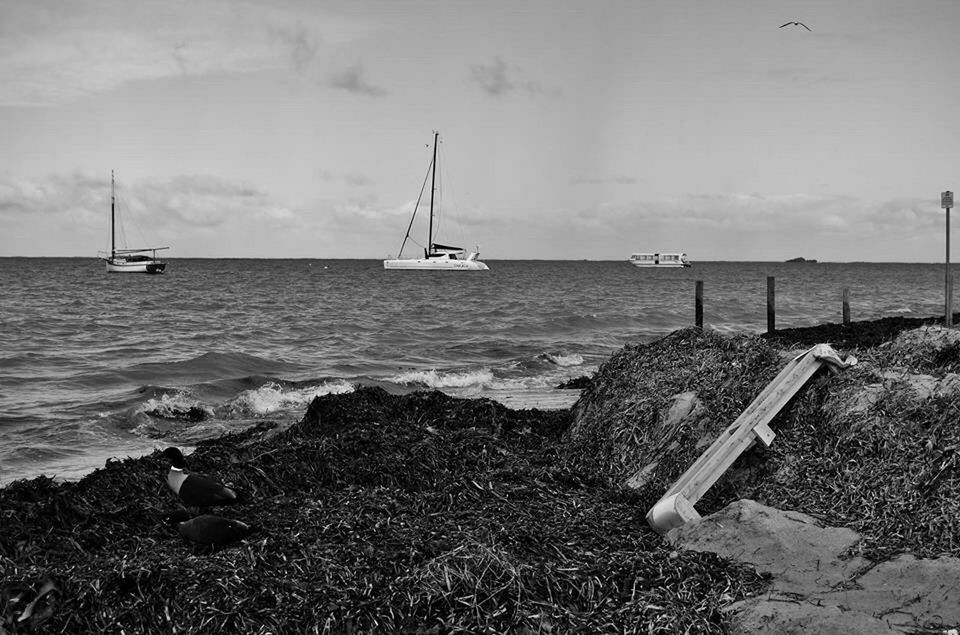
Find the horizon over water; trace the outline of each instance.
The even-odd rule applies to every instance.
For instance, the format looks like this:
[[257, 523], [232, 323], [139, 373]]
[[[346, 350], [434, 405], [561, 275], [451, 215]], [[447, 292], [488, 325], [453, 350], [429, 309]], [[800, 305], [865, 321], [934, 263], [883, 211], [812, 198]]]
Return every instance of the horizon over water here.
[[766, 327], [766, 276], [775, 276], [778, 329], [841, 321], [841, 290], [848, 286], [853, 321], [892, 316], [929, 317], [943, 313], [944, 265], [933, 263], [854, 263], [696, 262], [690, 269], [639, 269], [622, 260], [488, 260], [489, 272], [384, 271], [381, 260], [315, 259], [170, 259], [165, 275], [107, 274], [97, 259], [0, 257], [3, 302], [0, 313], [0, 485], [41, 474], [73, 479], [103, 465], [109, 457], [139, 456], [170, 445], [185, 447], [268, 420], [284, 426], [297, 422], [314, 396], [351, 391], [356, 384], [381, 386], [392, 393], [434, 388], [456, 396], [492, 398], [512, 408], [567, 408], [580, 392], [554, 388], [563, 381], [589, 374], [624, 345], [648, 342], [693, 323], [695, 280], [704, 281], [704, 325], [723, 333], [762, 332]]

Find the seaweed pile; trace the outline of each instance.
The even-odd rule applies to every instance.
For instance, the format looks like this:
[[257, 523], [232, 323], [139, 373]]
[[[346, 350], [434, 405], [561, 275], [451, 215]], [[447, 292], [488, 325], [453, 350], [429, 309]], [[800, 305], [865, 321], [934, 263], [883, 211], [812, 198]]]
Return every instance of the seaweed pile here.
[[[584, 384], [581, 400], [569, 411], [512, 410], [486, 399], [463, 400], [428, 391], [395, 397], [375, 387], [314, 399], [302, 420], [286, 429], [269, 424], [199, 445], [189, 459], [194, 470], [216, 474], [241, 493], [240, 504], [217, 513], [259, 526], [258, 533], [227, 547], [208, 547], [186, 542], [164, 519], [177, 507], [163, 480], [168, 466], [159, 453], [136, 459], [114, 460], [78, 482], [59, 483], [43, 477], [0, 488], [0, 634], [46, 632], [570, 632], [725, 632], [729, 626], [725, 607], [765, 590], [769, 581], [748, 567], [705, 553], [672, 550], [644, 521], [648, 508], [779, 371], [787, 357], [813, 343], [828, 342], [861, 362], [837, 375], [816, 377], [770, 425], [778, 435], [771, 448], [753, 447], [697, 504], [702, 515], [745, 497], [861, 532], [860, 554], [878, 562], [897, 553], [960, 555], [960, 457], [960, 333], [932, 325], [882, 321], [779, 331], [772, 336], [723, 336], [694, 329], [681, 330], [651, 344], [625, 347]], [[622, 483], [641, 468], [642, 477], [629, 489]]]
[[[788, 346], [810, 346], [820, 343], [829, 343], [837, 349], [864, 349], [878, 346], [895, 338], [901, 332], [943, 323], [943, 317], [912, 318], [899, 316], [843, 324], [831, 323], [812, 326], [777, 330], [772, 333], [765, 333], [760, 336], [769, 341]], [[960, 314], [954, 314], [953, 323], [960, 324]]]
[[[720, 431], [728, 425], [779, 371], [782, 363], [778, 350], [754, 336], [744, 335], [730, 337], [694, 328], [680, 330], [650, 344], [626, 346], [602, 365], [573, 408], [574, 419], [568, 434], [571, 445], [578, 449], [572, 453], [581, 469], [616, 482], [621, 482], [640, 467], [657, 461], [659, 469], [652, 473], [651, 487], [662, 492], [689, 466]], [[703, 406], [696, 410], [710, 416], [691, 417], [679, 426], [664, 426], [664, 415], [677, 395], [694, 392]], [[661, 495], [650, 492], [653, 503]]]
[[256, 524], [261, 530], [239, 544], [217, 548], [186, 543], [163, 519], [176, 505], [163, 480], [167, 467], [159, 452], [143, 458], [113, 461], [76, 483], [56, 483], [43, 477], [0, 488], [0, 633], [55, 632], [567, 632], [571, 631], [724, 632], [724, 606], [761, 590], [767, 582], [753, 571], [710, 554], [672, 551], [645, 523], [646, 502], [628, 490], [613, 487], [568, 459], [562, 436], [570, 421], [569, 411], [510, 410], [489, 400], [458, 400], [433, 391], [394, 397], [377, 388], [362, 388], [353, 393], [316, 398], [301, 421], [282, 432], [268, 425], [200, 445], [189, 458], [194, 470], [217, 474], [241, 493], [241, 504], [217, 513]]
[[[806, 513], [829, 525], [853, 529], [862, 535], [857, 554], [879, 562], [905, 552], [920, 557], [960, 554], [960, 426], [960, 332], [933, 325], [936, 319], [919, 323], [928, 325], [899, 333], [890, 319], [857, 325], [817, 327], [792, 338], [779, 331], [776, 337], [738, 336], [729, 338], [693, 329], [678, 331], [652, 344], [625, 348], [602, 367], [573, 410], [570, 444], [579, 447], [580, 468], [622, 484], [631, 477], [641, 499], [656, 500], [778, 372], [787, 358], [799, 351], [788, 346], [843, 342], [849, 345], [839, 351], [859, 357], [859, 365], [834, 375], [824, 370], [770, 423], [777, 436], [770, 448], [757, 444], [740, 458], [696, 506], [701, 514], [708, 514], [744, 497], [774, 507]], [[670, 408], [682, 398], [694, 405], [684, 417], [669, 417]]]

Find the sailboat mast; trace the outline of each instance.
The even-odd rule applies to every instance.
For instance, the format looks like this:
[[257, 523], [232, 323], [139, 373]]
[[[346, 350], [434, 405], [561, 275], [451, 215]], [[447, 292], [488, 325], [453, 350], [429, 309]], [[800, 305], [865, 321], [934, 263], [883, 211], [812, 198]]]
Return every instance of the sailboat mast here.
[[115, 247], [115, 196], [114, 175], [114, 171], [111, 169], [111, 258], [115, 257], [116, 248]]
[[435, 176], [436, 174], [438, 137], [439, 133], [435, 130], [435, 136], [433, 152], [431, 184], [430, 211], [429, 219], [428, 242], [428, 257], [433, 251], [433, 242], [432, 233], [434, 213]]

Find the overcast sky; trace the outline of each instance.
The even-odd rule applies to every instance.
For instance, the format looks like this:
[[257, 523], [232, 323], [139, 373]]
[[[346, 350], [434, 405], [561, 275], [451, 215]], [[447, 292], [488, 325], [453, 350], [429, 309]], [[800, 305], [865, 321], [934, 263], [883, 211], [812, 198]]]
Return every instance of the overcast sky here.
[[428, 166], [433, 130], [441, 132], [441, 174], [451, 242], [480, 245], [484, 259], [624, 259], [633, 251], [686, 251], [692, 260], [780, 260], [797, 256], [833, 261], [943, 261], [944, 221], [939, 192], [960, 189], [960, 3], [955, 0], [729, 1], [485, 0], [481, 1], [151, 0], [0, 0], [0, 256], [92, 256], [108, 246], [110, 170], [115, 172], [129, 246], [170, 245], [170, 257], [385, 257], [397, 252]]

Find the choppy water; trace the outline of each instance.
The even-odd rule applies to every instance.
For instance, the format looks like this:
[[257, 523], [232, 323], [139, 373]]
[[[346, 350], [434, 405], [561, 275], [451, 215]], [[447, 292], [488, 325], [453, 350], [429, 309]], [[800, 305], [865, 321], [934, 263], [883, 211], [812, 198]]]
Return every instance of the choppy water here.
[[434, 387], [460, 396], [487, 396], [513, 407], [568, 407], [578, 394], [553, 388], [561, 381], [588, 374], [625, 343], [649, 341], [693, 322], [695, 280], [704, 280], [705, 325], [726, 332], [766, 329], [766, 276], [776, 276], [778, 328], [840, 321], [842, 287], [850, 287], [853, 320], [896, 315], [924, 317], [943, 313], [943, 266], [931, 264], [874, 264], [698, 263], [686, 270], [638, 270], [626, 262], [489, 261], [490, 272], [471, 273], [383, 271], [380, 260], [172, 260], [165, 275], [107, 274], [95, 259], [0, 259], [0, 484], [43, 473], [71, 479], [102, 465], [106, 458], [138, 455], [169, 444], [186, 445], [267, 419], [287, 423], [298, 420], [314, 395], [351, 390], [356, 382], [381, 385], [392, 391]]

